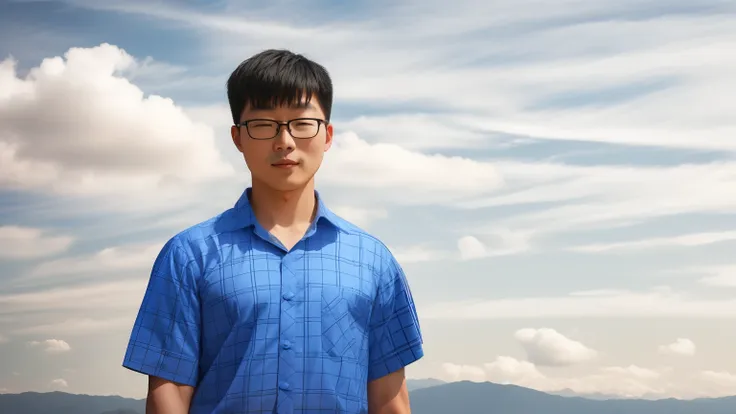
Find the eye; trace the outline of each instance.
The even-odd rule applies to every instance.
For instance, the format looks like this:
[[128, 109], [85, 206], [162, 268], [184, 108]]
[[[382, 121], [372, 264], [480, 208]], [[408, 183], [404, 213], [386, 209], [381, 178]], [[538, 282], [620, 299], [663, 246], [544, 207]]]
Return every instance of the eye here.
[[295, 127], [311, 127], [316, 125], [316, 123], [315, 121], [307, 120], [298, 120], [300, 121], [296, 121], [294, 124]]

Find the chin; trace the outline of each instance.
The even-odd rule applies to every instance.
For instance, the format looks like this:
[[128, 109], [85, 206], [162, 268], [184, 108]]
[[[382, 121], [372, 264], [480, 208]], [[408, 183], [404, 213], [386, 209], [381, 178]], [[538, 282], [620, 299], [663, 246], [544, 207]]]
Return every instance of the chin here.
[[310, 182], [311, 177], [304, 175], [300, 175], [281, 178], [272, 178], [265, 180], [259, 180], [264, 184], [274, 190], [287, 192], [301, 189]]

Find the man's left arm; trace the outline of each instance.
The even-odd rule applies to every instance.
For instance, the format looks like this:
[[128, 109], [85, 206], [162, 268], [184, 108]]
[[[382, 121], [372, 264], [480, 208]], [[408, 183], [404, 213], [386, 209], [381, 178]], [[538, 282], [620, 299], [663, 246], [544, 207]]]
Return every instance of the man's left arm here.
[[405, 372], [404, 367], [400, 369], [368, 383], [368, 400], [369, 414], [411, 414], [408, 390], [406, 385]]
[[407, 414], [411, 413], [405, 377], [405, 367], [424, 356], [422, 335], [413, 298], [403, 270], [390, 253], [387, 262], [379, 280], [378, 290], [371, 317], [369, 339], [368, 406], [370, 414]]

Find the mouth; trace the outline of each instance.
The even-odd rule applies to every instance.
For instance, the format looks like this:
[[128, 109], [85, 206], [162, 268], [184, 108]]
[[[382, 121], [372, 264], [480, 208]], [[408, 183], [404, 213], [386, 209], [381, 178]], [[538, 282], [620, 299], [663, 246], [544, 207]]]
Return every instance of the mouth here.
[[272, 166], [280, 168], [289, 168], [297, 166], [299, 163], [295, 161], [289, 160], [282, 160], [272, 164]]

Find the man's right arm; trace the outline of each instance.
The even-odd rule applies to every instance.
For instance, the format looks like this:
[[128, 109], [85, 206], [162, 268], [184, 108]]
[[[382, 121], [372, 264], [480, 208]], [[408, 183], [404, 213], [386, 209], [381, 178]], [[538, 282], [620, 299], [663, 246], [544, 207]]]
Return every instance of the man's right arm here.
[[147, 376], [149, 382], [146, 407], [146, 414], [185, 414], [189, 412], [195, 388], [198, 384], [201, 323], [198, 283], [201, 273], [195, 253], [179, 239], [174, 238], [168, 241], [156, 258], [144, 296], [131, 333], [123, 363], [124, 367]]
[[194, 387], [187, 385], [180, 384], [154, 376], [149, 376], [148, 390], [146, 406], [146, 414], [186, 414], [188, 413], [194, 391]]

